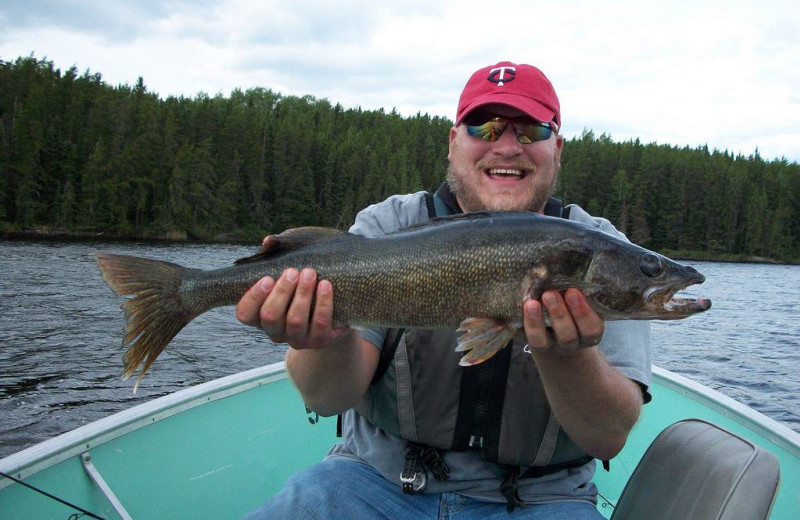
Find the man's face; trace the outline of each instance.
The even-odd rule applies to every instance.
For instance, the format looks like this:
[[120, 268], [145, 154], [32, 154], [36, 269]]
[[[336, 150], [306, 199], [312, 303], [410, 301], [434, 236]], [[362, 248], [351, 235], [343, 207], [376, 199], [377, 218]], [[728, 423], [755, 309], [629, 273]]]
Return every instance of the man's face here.
[[[497, 141], [491, 142], [469, 135], [464, 124], [451, 128], [448, 158], [450, 162], [447, 180], [463, 211], [496, 210], [515, 210], [541, 212], [554, 186], [563, 145], [563, 137], [554, 134], [547, 140], [523, 144], [519, 142], [513, 128], [509, 125]], [[513, 108], [501, 105], [489, 105], [478, 108], [482, 112], [508, 118], [520, 117], [526, 115]]]

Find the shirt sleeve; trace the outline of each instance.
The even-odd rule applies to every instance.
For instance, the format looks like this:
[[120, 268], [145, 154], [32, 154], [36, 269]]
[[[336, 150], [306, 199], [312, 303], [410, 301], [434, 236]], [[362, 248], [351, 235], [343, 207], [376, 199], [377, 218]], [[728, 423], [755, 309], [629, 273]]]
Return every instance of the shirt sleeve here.
[[631, 320], [606, 322], [606, 329], [602, 341], [598, 346], [608, 362], [627, 377], [642, 386], [644, 402], [649, 402], [652, 397], [650, 393], [652, 360], [651, 355], [651, 327], [649, 321]]

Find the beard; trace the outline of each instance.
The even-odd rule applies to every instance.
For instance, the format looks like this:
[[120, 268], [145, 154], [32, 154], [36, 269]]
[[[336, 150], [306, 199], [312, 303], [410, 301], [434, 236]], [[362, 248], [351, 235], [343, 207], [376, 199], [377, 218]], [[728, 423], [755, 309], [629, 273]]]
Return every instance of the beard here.
[[[558, 171], [557, 167], [554, 163], [555, 174], [553, 181], [547, 189], [534, 189], [529, 197], [521, 201], [516, 198], [508, 197], [496, 197], [487, 203], [475, 189], [469, 189], [463, 175], [457, 174], [451, 162], [447, 170], [446, 180], [451, 191], [456, 197], [465, 212], [485, 210], [490, 211], [529, 211], [538, 213], [542, 211], [549, 197], [554, 193]], [[532, 169], [528, 169], [528, 175], [537, 175]], [[478, 169], [483, 170], [485, 166], [478, 164]]]

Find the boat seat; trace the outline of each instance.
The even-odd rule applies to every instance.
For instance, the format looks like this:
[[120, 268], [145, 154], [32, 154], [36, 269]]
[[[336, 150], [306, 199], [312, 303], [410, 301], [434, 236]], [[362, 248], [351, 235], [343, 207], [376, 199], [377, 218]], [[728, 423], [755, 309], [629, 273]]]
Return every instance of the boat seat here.
[[775, 455], [728, 431], [700, 419], [688, 419], [674, 423], [659, 434], [647, 450], [628, 481], [611, 516], [612, 520], [660, 520], [664, 519], [701, 520], [760, 520], [768, 517], [779, 487], [780, 477], [779, 463]]

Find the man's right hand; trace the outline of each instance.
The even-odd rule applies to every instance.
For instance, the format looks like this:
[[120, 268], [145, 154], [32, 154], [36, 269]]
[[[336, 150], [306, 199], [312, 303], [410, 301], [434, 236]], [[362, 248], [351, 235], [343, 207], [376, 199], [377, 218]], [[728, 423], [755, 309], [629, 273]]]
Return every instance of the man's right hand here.
[[270, 277], [263, 278], [245, 294], [237, 305], [236, 316], [243, 323], [263, 329], [274, 343], [289, 343], [290, 347], [286, 354], [286, 370], [308, 407], [324, 416], [334, 415], [355, 406], [367, 391], [379, 360], [379, 349], [361, 337], [358, 331], [345, 326], [339, 327], [333, 324], [333, 288], [328, 280], [318, 282], [316, 272], [311, 269], [287, 269], [276, 281]]
[[323, 348], [337, 341], [350, 330], [347, 326], [337, 327], [333, 325], [333, 290], [329, 281], [323, 280], [317, 283], [317, 273], [312, 269], [306, 268], [299, 272], [295, 269], [291, 268], [284, 271], [277, 281], [270, 277], [264, 277], [251, 288], [241, 299], [236, 308], [236, 316], [242, 323], [260, 328], [265, 331], [274, 343], [288, 343], [293, 349], [310, 349]]

